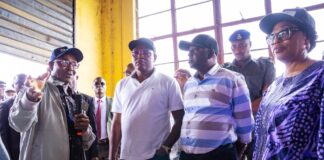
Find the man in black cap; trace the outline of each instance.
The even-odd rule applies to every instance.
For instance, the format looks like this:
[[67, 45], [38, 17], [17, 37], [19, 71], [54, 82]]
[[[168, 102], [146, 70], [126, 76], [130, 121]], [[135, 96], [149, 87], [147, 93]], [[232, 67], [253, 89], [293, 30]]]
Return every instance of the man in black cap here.
[[84, 151], [89, 148], [95, 139], [95, 135], [92, 130], [89, 124], [89, 118], [85, 113], [89, 108], [87, 103], [69, 87], [69, 83], [72, 79], [76, 70], [79, 66], [79, 62], [83, 60], [83, 54], [79, 49], [75, 48], [60, 47], [53, 51], [48, 64], [50, 69], [50, 74], [46, 73], [35, 79], [28, 77], [26, 83], [26, 88], [18, 94], [9, 114], [9, 122], [11, 127], [21, 134], [20, 159], [29, 160], [85, 160]]
[[[120, 159], [141, 160], [147, 159], [154, 160], [169, 160], [170, 149], [179, 137], [180, 133], [182, 118], [184, 114], [180, 88], [175, 79], [158, 72], [153, 65], [157, 57], [154, 45], [152, 41], [146, 38], [140, 38], [129, 43], [129, 48], [132, 53], [132, 59], [135, 69], [131, 75], [121, 80], [117, 85], [115, 91], [112, 108], [113, 116], [109, 156], [109, 159], [116, 159], [117, 149], [120, 143], [121, 145]], [[170, 111], [175, 122], [170, 132]]]
[[200, 34], [195, 37], [191, 42], [184, 41], [180, 41], [179, 48], [188, 52], [190, 67], [197, 70], [193, 77], [188, 80], [184, 87], [184, 102], [185, 114], [182, 125], [180, 141], [182, 150], [180, 157], [181, 160], [207, 160], [216, 159], [229, 160], [238, 159], [240, 152], [238, 153], [234, 144], [236, 142], [240, 145], [240, 149], [245, 147], [251, 141], [251, 137], [254, 121], [251, 109], [251, 104], [247, 86], [242, 75], [220, 67], [216, 62], [218, 52], [218, 48], [216, 40], [208, 35]]

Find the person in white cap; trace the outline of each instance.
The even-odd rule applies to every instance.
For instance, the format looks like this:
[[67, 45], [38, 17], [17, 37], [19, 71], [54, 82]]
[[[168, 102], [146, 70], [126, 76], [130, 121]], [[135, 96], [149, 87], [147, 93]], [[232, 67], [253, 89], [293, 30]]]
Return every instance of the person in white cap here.
[[5, 90], [5, 95], [6, 99], [8, 99], [15, 96], [16, 92], [12, 87], [7, 87]]

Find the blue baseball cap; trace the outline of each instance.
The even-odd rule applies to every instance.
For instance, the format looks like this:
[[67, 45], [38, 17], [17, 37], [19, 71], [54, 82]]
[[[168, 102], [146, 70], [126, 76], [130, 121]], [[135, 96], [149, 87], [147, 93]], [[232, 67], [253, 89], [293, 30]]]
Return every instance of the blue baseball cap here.
[[232, 33], [229, 39], [230, 42], [241, 40], [249, 39], [250, 37], [250, 32], [246, 31], [248, 30], [241, 29], [240, 30], [236, 30], [236, 31]]
[[61, 47], [54, 49], [50, 57], [49, 61], [52, 62], [56, 59], [63, 56], [67, 54], [71, 54], [71, 55], [75, 56], [77, 62], [79, 62], [83, 60], [83, 55], [81, 51], [79, 49], [75, 48], [69, 48], [65, 46], [63, 47]]

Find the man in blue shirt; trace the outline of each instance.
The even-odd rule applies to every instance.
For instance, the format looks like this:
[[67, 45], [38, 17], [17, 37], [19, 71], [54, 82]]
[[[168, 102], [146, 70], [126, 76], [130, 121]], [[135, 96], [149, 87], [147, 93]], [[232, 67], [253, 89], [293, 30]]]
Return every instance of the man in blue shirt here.
[[238, 142], [243, 149], [251, 140], [251, 134], [254, 123], [248, 89], [243, 76], [240, 74], [220, 67], [216, 62], [218, 51], [218, 46], [216, 40], [210, 36], [201, 34], [196, 36], [191, 42], [181, 41], [179, 45], [180, 49], [188, 51], [189, 61], [190, 67], [197, 70], [193, 77], [188, 80], [184, 87], [184, 105], [185, 115], [183, 120], [180, 139], [182, 151], [180, 155], [180, 159], [185, 160], [193, 160], [226, 159], [230, 160], [234, 159], [238, 159], [240, 152], [238, 153], [233, 143]]

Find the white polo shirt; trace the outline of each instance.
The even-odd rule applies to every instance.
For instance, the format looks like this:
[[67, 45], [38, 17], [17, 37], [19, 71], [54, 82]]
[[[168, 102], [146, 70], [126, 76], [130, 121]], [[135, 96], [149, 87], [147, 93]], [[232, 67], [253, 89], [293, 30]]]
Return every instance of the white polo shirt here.
[[183, 109], [183, 105], [180, 88], [175, 79], [161, 73], [155, 71], [152, 75], [141, 83], [136, 79], [130, 76], [119, 81], [116, 87], [112, 108], [112, 112], [121, 113], [121, 128], [122, 132], [121, 149], [121, 159], [132, 160], [140, 160], [152, 158], [157, 150], [170, 133], [170, 111], [173, 111]]

